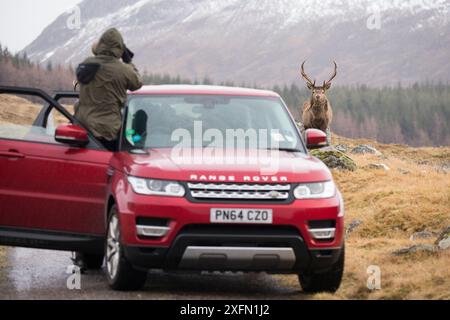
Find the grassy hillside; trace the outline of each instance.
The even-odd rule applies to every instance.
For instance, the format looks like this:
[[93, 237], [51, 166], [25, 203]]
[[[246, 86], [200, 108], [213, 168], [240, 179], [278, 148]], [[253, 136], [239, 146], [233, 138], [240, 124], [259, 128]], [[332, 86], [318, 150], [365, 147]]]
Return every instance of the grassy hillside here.
[[[346, 209], [346, 225], [357, 219], [363, 222], [347, 238], [346, 268], [342, 286], [336, 295], [320, 294], [307, 298], [322, 299], [450, 299], [450, 250], [433, 253], [421, 252], [395, 257], [392, 252], [398, 249], [422, 243], [433, 243], [436, 239], [410, 241], [410, 237], [414, 232], [421, 231], [439, 232], [450, 224], [450, 148], [412, 148], [400, 145], [385, 145], [367, 140], [353, 140], [335, 136], [332, 144], [346, 144], [351, 148], [360, 144], [370, 144], [382, 152], [383, 156], [369, 155], [350, 155], [358, 165], [358, 170], [354, 172], [333, 170], [333, 174], [338, 185], [344, 196]], [[381, 269], [381, 290], [373, 291], [368, 290], [366, 285], [368, 276], [366, 272], [369, 265], [378, 265]], [[369, 169], [364, 167], [371, 163], [384, 164], [391, 170]], [[280, 278], [287, 283], [293, 284], [298, 281], [293, 275]]]

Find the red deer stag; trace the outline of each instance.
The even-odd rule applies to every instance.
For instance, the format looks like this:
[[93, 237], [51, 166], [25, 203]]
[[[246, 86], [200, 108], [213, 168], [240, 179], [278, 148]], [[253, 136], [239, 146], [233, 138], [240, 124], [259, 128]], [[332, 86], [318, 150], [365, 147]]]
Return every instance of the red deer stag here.
[[337, 76], [337, 65], [334, 60], [334, 73], [328, 81], [324, 81], [322, 86], [316, 86], [316, 80], [312, 81], [305, 72], [304, 68], [305, 60], [301, 66], [301, 74], [304, 80], [306, 81], [308, 89], [312, 91], [312, 94], [309, 100], [304, 103], [303, 107], [302, 120], [304, 129], [319, 129], [326, 133], [328, 138], [328, 142], [331, 143], [330, 125], [332, 121], [333, 114], [331, 106], [326, 95], [326, 91], [331, 88], [331, 81]]

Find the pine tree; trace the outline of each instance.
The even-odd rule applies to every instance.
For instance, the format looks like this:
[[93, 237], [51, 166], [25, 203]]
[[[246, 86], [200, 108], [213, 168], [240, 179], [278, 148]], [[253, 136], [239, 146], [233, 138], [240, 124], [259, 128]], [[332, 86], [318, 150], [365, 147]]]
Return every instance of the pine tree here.
[[46, 69], [48, 72], [52, 72], [53, 70], [53, 65], [51, 61], [49, 60], [47, 64]]

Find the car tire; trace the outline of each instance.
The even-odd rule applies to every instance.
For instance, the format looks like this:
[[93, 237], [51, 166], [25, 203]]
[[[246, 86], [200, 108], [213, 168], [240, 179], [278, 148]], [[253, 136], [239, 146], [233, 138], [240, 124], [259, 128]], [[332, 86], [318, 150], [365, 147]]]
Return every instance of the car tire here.
[[136, 270], [128, 260], [126, 259], [121, 241], [120, 230], [120, 222], [116, 207], [114, 205], [110, 211], [108, 222], [107, 232], [105, 244], [105, 270], [107, 279], [110, 286], [113, 290], [124, 291], [128, 291], [137, 290], [143, 287], [147, 278], [147, 272]]
[[298, 275], [300, 283], [304, 292], [309, 293], [317, 293], [321, 292], [334, 293], [339, 289], [343, 276], [345, 256], [345, 246], [342, 250], [338, 260], [333, 267], [329, 271], [321, 273], [311, 273], [309, 274], [301, 273]]

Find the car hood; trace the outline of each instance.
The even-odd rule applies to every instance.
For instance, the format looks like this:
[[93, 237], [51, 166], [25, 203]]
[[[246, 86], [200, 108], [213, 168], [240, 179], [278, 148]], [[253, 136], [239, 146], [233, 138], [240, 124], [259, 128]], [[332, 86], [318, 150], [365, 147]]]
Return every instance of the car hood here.
[[331, 180], [332, 176], [328, 168], [318, 159], [300, 152], [270, 151], [230, 151], [214, 149], [190, 149], [180, 150], [176, 153], [171, 149], [150, 149], [147, 154], [138, 155], [126, 152], [117, 153], [113, 158], [112, 164], [115, 169], [123, 171], [125, 174], [138, 177], [182, 181], [216, 182], [257, 183], [291, 183], [324, 181]]

